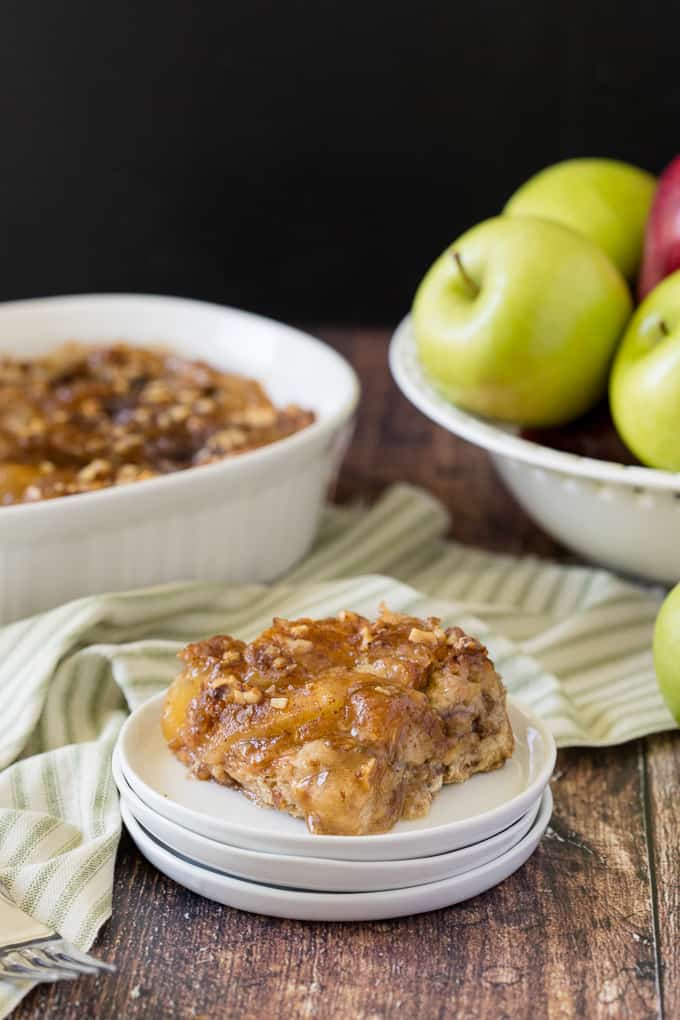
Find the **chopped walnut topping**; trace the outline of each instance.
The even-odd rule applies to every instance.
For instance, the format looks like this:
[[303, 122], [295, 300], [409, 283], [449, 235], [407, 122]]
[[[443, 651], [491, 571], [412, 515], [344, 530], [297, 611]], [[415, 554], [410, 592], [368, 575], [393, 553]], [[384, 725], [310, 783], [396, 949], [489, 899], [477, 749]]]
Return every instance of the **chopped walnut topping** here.
[[226, 663], [235, 663], [241, 659], [241, 654], [239, 650], [233, 649], [229, 649], [223, 653], [221, 657], [221, 660]]
[[137, 480], [142, 470], [141, 468], [133, 464], [123, 464], [118, 470], [116, 474], [116, 482], [119, 484], [126, 484]]
[[80, 413], [87, 418], [96, 418], [101, 412], [101, 403], [97, 400], [93, 398], [88, 398], [82, 402], [80, 406]]
[[104, 459], [95, 459], [81, 469], [78, 473], [78, 479], [82, 482], [91, 482], [107, 476], [111, 473], [111, 466], [110, 462]]
[[370, 627], [366, 625], [361, 628], [359, 633], [361, 637], [361, 647], [366, 648], [371, 642], [375, 640], [376, 636], [371, 631]]
[[176, 405], [169, 409], [168, 413], [172, 421], [176, 423], [184, 422], [189, 416], [189, 410], [186, 406]]
[[214, 434], [211, 441], [211, 445], [219, 447], [224, 451], [228, 451], [236, 447], [244, 445], [247, 440], [247, 436], [246, 432], [236, 427], [222, 430]]
[[286, 638], [282, 638], [281, 643], [286, 645], [286, 646], [293, 654], [311, 652], [314, 646], [312, 642], [306, 639]]
[[257, 381], [221, 371], [205, 364], [161, 351], [117, 344], [93, 348], [70, 343], [41, 358], [29, 360], [0, 356], [0, 461], [4, 469], [0, 486], [0, 506], [51, 498], [141, 480], [238, 455], [281, 439], [311, 424], [315, 415], [296, 407], [276, 408]]
[[402, 615], [396, 612], [390, 611], [384, 602], [381, 602], [379, 606], [379, 622], [390, 624], [397, 624], [402, 620]]
[[290, 627], [290, 633], [296, 637], [303, 637], [309, 633], [309, 626], [305, 624], [299, 624]]
[[218, 689], [226, 686], [234, 689], [240, 687], [240, 680], [235, 674], [227, 674], [226, 675], [222, 675], [210, 680], [209, 685], [212, 689]]
[[26, 430], [26, 436], [35, 436], [43, 434], [46, 430], [46, 423], [38, 418], [32, 418], [28, 423]]
[[217, 405], [216, 405], [215, 401], [209, 398], [199, 398], [194, 405], [194, 411], [198, 414], [204, 415], [205, 414], [209, 414], [215, 411]]
[[243, 705], [252, 705], [260, 703], [263, 699], [263, 694], [259, 689], [252, 687], [248, 687], [243, 691], [235, 690], [233, 694], [233, 699], [235, 703]]
[[272, 665], [274, 669], [283, 669], [288, 665], [288, 660], [282, 656], [278, 656], [272, 661]]
[[412, 628], [409, 634], [408, 639], [410, 642], [434, 645], [438, 643], [438, 639], [436, 633], [433, 631], [428, 631], [417, 628]]
[[447, 645], [453, 647], [460, 652], [479, 652], [483, 647], [477, 640], [464, 633], [460, 628], [453, 628], [447, 637]]
[[172, 392], [165, 383], [159, 380], [154, 380], [146, 385], [143, 391], [143, 396], [145, 400], [151, 403], [164, 403], [170, 401], [173, 396]]
[[275, 411], [272, 407], [264, 406], [251, 406], [239, 411], [234, 415], [233, 419], [236, 424], [240, 424], [252, 427], [257, 427], [270, 426], [274, 424], [276, 417]]
[[127, 455], [129, 452], [142, 446], [143, 441], [141, 436], [131, 435], [126, 435], [116, 440], [113, 445], [113, 450], [116, 455]]
[[149, 409], [143, 406], [139, 406], [133, 413], [132, 417], [137, 423], [143, 426], [149, 425], [151, 422], [151, 413]]

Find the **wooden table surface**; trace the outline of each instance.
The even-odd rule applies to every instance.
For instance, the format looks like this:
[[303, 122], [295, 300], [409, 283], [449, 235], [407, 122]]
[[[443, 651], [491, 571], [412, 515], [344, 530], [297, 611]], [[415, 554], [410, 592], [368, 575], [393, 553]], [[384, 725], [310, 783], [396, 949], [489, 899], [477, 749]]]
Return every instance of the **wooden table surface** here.
[[[94, 951], [117, 965], [116, 976], [38, 987], [14, 1013], [15, 1020], [166, 1020], [253, 1018], [380, 1020], [393, 1017], [510, 1020], [553, 1018], [680, 1018], [680, 827], [676, 817], [680, 776], [680, 734], [675, 732], [607, 750], [561, 752], [552, 785], [556, 805], [550, 831], [526, 866], [495, 889], [464, 904], [424, 915], [374, 924], [311, 924], [254, 916], [206, 901], [172, 883], [147, 864], [124, 834], [120, 847], [111, 920], [104, 927]], [[531, 523], [498, 482], [484, 453], [438, 429], [407, 404], [391, 382], [386, 365], [386, 331], [335, 329], [319, 331], [354, 362], [363, 382], [363, 396], [358, 431], [340, 479], [338, 498], [373, 497], [394, 480], [406, 480], [430, 488], [450, 509], [454, 538], [493, 549], [565, 559], [569, 556]]]

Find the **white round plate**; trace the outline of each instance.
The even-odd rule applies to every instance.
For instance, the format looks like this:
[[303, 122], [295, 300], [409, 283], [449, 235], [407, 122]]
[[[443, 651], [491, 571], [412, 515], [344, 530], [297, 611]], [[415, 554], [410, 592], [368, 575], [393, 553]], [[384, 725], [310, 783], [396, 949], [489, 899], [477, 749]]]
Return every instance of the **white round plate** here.
[[531, 828], [540, 807], [540, 799], [515, 823], [486, 841], [448, 853], [406, 861], [347, 861], [274, 854], [242, 849], [208, 839], [163, 818], [141, 801], [124, 779], [116, 756], [114, 756], [114, 778], [124, 804], [136, 820], [154, 837], [172, 850], [197, 863], [235, 877], [257, 882], [314, 891], [335, 892], [369, 892], [402, 888], [439, 881], [456, 876], [494, 860], [516, 845]]
[[680, 474], [596, 459], [559, 450], [522, 438], [512, 426], [480, 418], [454, 405], [436, 390], [424, 373], [419, 361], [411, 320], [408, 316], [398, 327], [391, 342], [389, 356], [391, 371], [400, 390], [422, 413], [452, 433], [488, 451], [499, 474], [519, 503], [547, 532], [581, 556], [636, 576], [672, 584], [680, 577], [680, 545], [676, 540], [680, 523]]
[[123, 726], [117, 744], [120, 767], [127, 781], [143, 802], [165, 818], [206, 837], [241, 848], [309, 857], [372, 861], [399, 860], [430, 856], [481, 842], [517, 821], [538, 800], [552, 773], [556, 752], [553, 736], [543, 722], [509, 700], [509, 713], [516, 744], [512, 758], [500, 769], [475, 776], [463, 783], [447, 785], [438, 793], [426, 818], [399, 822], [386, 834], [358, 836], [310, 835], [303, 821], [280, 811], [260, 808], [237, 790], [193, 778], [169, 750], [160, 730], [160, 717], [165, 694], [160, 693], [135, 710]]
[[421, 913], [453, 905], [468, 899], [497, 885], [521, 867], [536, 848], [549, 822], [552, 810], [551, 790], [547, 787], [542, 797], [540, 812], [531, 830], [511, 849], [495, 860], [463, 874], [437, 882], [397, 890], [352, 893], [312, 892], [250, 882], [228, 876], [190, 861], [174, 853], [144, 830], [134, 818], [124, 802], [121, 806], [124, 823], [141, 853], [165, 875], [199, 895], [248, 912], [305, 921], [371, 921]]

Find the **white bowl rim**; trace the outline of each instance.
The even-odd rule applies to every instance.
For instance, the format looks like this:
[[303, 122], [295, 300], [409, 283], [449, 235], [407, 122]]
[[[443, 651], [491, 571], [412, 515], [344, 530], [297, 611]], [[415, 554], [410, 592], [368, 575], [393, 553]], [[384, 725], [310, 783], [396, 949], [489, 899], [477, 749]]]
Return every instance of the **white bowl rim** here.
[[406, 361], [417, 357], [411, 319], [410, 314], [403, 319], [394, 332], [389, 346], [389, 364], [395, 382], [407, 399], [429, 418], [460, 437], [493, 453], [540, 468], [570, 476], [583, 477], [600, 483], [631, 487], [637, 489], [650, 489], [680, 492], [680, 474], [636, 465], [626, 465], [611, 461], [601, 460], [551, 448], [523, 438], [513, 433], [511, 427], [485, 420], [461, 409], [439, 394], [418, 367], [415, 371]]
[[86, 293], [43, 297], [0, 302], [0, 318], [4, 310], [28, 310], [37, 305], [55, 305], [83, 302], [136, 301], [143, 303], [176, 303], [185, 306], [195, 306], [236, 313], [255, 322], [272, 324], [322, 349], [330, 359], [335, 359], [338, 366], [345, 375], [348, 386], [347, 396], [341, 407], [332, 414], [317, 419], [310, 425], [296, 433], [260, 448], [211, 464], [193, 467], [123, 486], [110, 486], [92, 492], [80, 493], [32, 503], [21, 503], [0, 507], [0, 519], [8, 522], [21, 516], [49, 514], [56, 504], [62, 513], [72, 506], [75, 512], [86, 503], [94, 508], [98, 505], [128, 498], [132, 492], [148, 493], [171, 489], [175, 486], [190, 484], [199, 471], [201, 479], [237, 473], [254, 465], [270, 463], [285, 452], [301, 447], [331, 433], [352, 416], [358, 406], [360, 395], [360, 384], [355, 370], [344, 357], [328, 344], [304, 331], [271, 318], [231, 306], [180, 296], [139, 293], [112, 292], [108, 293]]

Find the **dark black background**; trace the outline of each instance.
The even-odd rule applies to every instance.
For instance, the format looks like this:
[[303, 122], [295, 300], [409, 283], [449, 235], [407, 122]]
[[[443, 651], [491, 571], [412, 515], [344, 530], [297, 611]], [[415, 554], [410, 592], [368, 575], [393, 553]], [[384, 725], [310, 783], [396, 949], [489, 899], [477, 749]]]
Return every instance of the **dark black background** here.
[[497, 211], [518, 184], [542, 165], [575, 154], [612, 155], [658, 170], [680, 147], [680, 20], [677, 5], [623, 0], [466, 0], [345, 0], [177, 0], [100, 3], [95, 0], [3, 0], [0, 9], [0, 298], [98, 289], [172, 292], [224, 301], [290, 319], [391, 323], [407, 308], [416, 282], [433, 257], [465, 227]]

